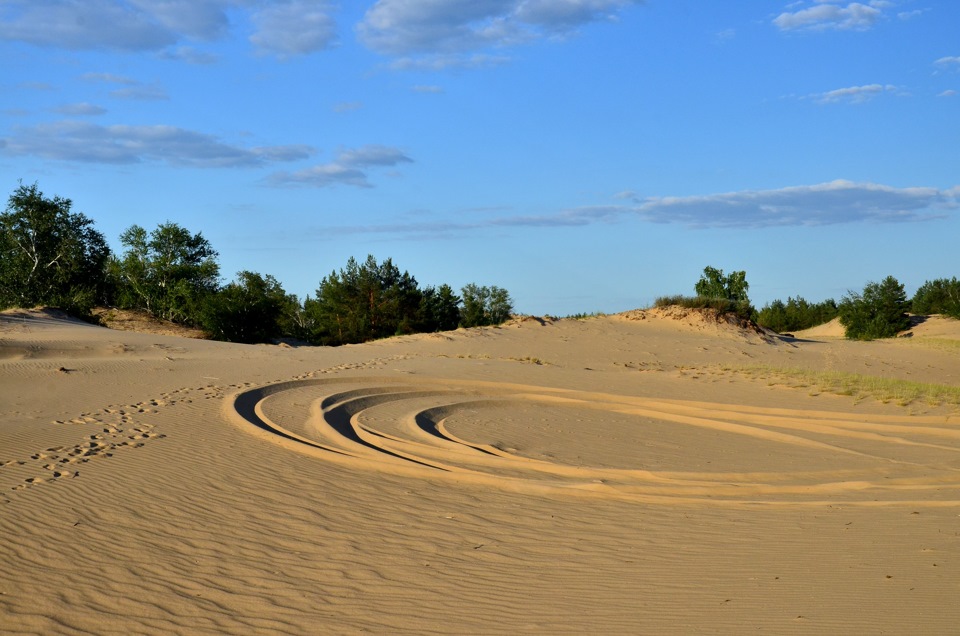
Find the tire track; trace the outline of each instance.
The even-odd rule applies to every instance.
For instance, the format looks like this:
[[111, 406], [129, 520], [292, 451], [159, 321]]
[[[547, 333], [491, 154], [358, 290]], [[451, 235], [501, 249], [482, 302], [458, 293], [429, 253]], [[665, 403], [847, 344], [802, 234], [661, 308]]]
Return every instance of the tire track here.
[[[666, 504], [769, 505], [816, 505], [836, 503], [870, 505], [960, 506], [960, 431], [941, 417], [899, 417], [795, 410], [645, 398], [504, 383], [402, 378], [320, 378], [312, 377], [239, 391], [227, 400], [225, 416], [247, 430], [294, 451], [350, 467], [432, 479], [441, 479], [537, 494], [561, 494]], [[503, 408], [521, 420], [551, 413], [570, 425], [586, 412], [603, 423], [603, 417], [635, 417], [639, 426], [652, 420], [690, 440], [708, 434], [720, 439], [717, 454], [741, 452], [746, 443], [775, 459], [778, 453], [808, 467], [776, 470], [776, 461], [758, 455], [756, 470], [683, 470], [681, 466], [651, 469], [640, 447], [627, 468], [591, 467], [525, 455], [483, 440], [471, 439], [473, 418], [496, 414]], [[910, 450], [920, 448], [927, 454], [924, 461], [911, 460]]]

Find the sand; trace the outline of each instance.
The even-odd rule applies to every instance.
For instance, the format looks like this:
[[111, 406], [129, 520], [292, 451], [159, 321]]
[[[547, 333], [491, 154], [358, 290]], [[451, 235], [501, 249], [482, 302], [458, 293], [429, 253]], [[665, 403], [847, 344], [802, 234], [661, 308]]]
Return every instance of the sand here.
[[101, 328], [40, 311], [0, 314], [0, 631], [15, 634], [413, 633], [418, 634], [718, 634], [956, 633], [960, 614], [960, 411], [954, 403], [838, 394], [776, 376], [775, 368], [823, 370], [960, 387], [960, 323], [935, 317], [915, 326], [909, 338], [866, 343], [844, 341], [826, 328], [785, 338], [689, 311], [668, 309], [581, 320], [518, 319], [505, 326], [407, 337], [338, 348], [247, 346]]

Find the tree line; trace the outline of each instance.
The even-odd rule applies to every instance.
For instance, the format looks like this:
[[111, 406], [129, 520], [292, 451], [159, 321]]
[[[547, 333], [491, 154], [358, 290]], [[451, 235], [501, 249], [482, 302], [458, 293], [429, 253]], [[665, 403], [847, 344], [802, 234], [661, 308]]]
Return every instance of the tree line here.
[[48, 306], [60, 308], [79, 316], [89, 316], [95, 306], [142, 310], [158, 318], [204, 329], [213, 339], [249, 343], [292, 337], [327, 346], [355, 343], [396, 335], [501, 324], [512, 315], [513, 302], [507, 290], [496, 286], [465, 285], [458, 296], [449, 285], [421, 287], [413, 276], [399, 269], [389, 258], [380, 263], [372, 254], [362, 264], [351, 257], [345, 267], [321, 279], [315, 297], [300, 301], [297, 296], [286, 292], [275, 277], [245, 270], [238, 273], [234, 281], [222, 285], [217, 251], [201, 233], [193, 233], [175, 223], [164, 223], [151, 231], [134, 224], [119, 236], [123, 252], [114, 255], [91, 219], [72, 210], [72, 201], [60, 197], [46, 198], [36, 185], [21, 184], [9, 198], [6, 211], [0, 215], [0, 308]]
[[957, 278], [928, 280], [919, 288], [912, 299], [908, 299], [903, 285], [894, 276], [888, 276], [880, 282], [868, 282], [862, 292], [850, 291], [842, 297], [839, 303], [832, 299], [812, 304], [801, 297], [772, 301], [758, 311], [751, 304], [748, 295], [749, 286], [745, 271], [737, 271], [726, 274], [720, 269], [707, 266], [694, 286], [695, 296], [669, 296], [657, 298], [656, 306], [678, 304], [690, 307], [708, 307], [747, 318], [778, 333], [785, 333], [807, 329], [838, 318], [848, 339], [868, 340], [892, 337], [910, 326], [909, 313], [925, 315], [940, 314], [960, 320], [960, 282]]

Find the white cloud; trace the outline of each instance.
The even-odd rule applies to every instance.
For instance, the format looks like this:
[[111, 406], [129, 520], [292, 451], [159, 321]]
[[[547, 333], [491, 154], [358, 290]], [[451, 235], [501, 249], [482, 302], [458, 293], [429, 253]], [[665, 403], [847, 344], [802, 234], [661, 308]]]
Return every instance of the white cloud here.
[[950, 70], [955, 70], [960, 71], [960, 56], [946, 56], [938, 59], [934, 62], [936, 66]]
[[104, 114], [108, 111], [104, 108], [90, 103], [74, 103], [72, 104], [66, 104], [56, 108], [55, 112], [66, 115], [77, 116], [96, 116]]
[[0, 39], [24, 41], [32, 44], [70, 49], [115, 49], [131, 51], [159, 49], [177, 42], [177, 35], [143, 10], [115, 0], [87, 0], [80, 2], [65, 0], [9, 0], [0, 11]]
[[252, 19], [257, 31], [249, 38], [259, 52], [276, 54], [282, 57], [306, 54], [327, 48], [333, 43], [336, 37], [336, 27], [327, 2], [315, 0], [292, 0], [288, 2], [272, 4], [254, 13]]
[[116, 75], [108, 73], [92, 73], [86, 73], [81, 76], [82, 80], [90, 82], [108, 83], [112, 84], [129, 85], [136, 85], [140, 83], [137, 80], [123, 76]]
[[359, 110], [363, 108], [363, 103], [358, 101], [353, 102], [341, 102], [334, 104], [333, 109], [334, 112], [341, 113], [351, 112]]
[[166, 125], [138, 126], [120, 125], [102, 126], [76, 121], [62, 121], [16, 129], [12, 136], [2, 140], [5, 144], [4, 153], [14, 155], [28, 155], [57, 160], [113, 164], [132, 164], [155, 161], [171, 165], [207, 168], [238, 167], [256, 167], [272, 161], [287, 161], [304, 159], [314, 151], [311, 147], [299, 145], [245, 148], [227, 144], [210, 135]]
[[511, 46], [547, 37], [565, 35], [575, 31], [579, 27], [592, 22], [615, 19], [623, 8], [640, 0], [378, 0], [367, 12], [357, 28], [359, 39], [372, 49], [382, 54], [406, 59], [409, 66], [419, 57], [444, 59], [441, 67], [459, 65], [453, 61], [459, 58], [469, 58], [472, 53]]
[[159, 58], [168, 60], [185, 62], [189, 64], [200, 65], [207, 65], [216, 63], [219, 59], [217, 55], [199, 50], [191, 46], [184, 45], [169, 49], [160, 53]]
[[0, 40], [17, 40], [41, 46], [80, 50], [116, 50], [130, 52], [154, 51], [165, 58], [203, 64], [212, 63], [216, 58], [186, 45], [185, 41], [210, 41], [225, 37], [231, 28], [229, 13], [248, 14], [256, 30], [249, 39], [260, 52], [285, 56], [304, 54], [328, 47], [335, 38], [335, 27], [327, 0], [4, 0], [0, 5]]
[[843, 102], [848, 103], [862, 103], [880, 95], [886, 93], [894, 93], [898, 92], [898, 87], [892, 85], [870, 84], [868, 85], [847, 87], [833, 90], [822, 93], [814, 94], [809, 97], [822, 104], [839, 103]]
[[486, 68], [503, 65], [509, 62], [510, 58], [506, 56], [474, 53], [476, 54], [434, 54], [423, 56], [408, 56], [395, 59], [388, 65], [391, 69], [400, 71], [407, 70], [440, 71], [451, 68], [472, 69]]
[[168, 93], [162, 87], [155, 85], [137, 85], [110, 91], [109, 95], [117, 99], [144, 101], [160, 101], [169, 99]]
[[643, 219], [659, 223], [677, 223], [697, 227], [731, 227], [754, 228], [778, 226], [815, 226], [859, 222], [899, 222], [923, 220], [942, 215], [945, 210], [956, 209], [959, 202], [956, 192], [927, 187], [897, 188], [885, 185], [838, 180], [818, 185], [790, 187], [773, 190], [746, 191], [700, 196], [676, 197], [652, 197], [639, 201], [634, 211]]
[[341, 150], [333, 162], [313, 166], [299, 171], [274, 173], [268, 180], [274, 186], [293, 186], [298, 185], [316, 187], [326, 187], [336, 185], [347, 185], [363, 188], [372, 187], [365, 169], [372, 167], [392, 167], [404, 163], [411, 163], [413, 160], [397, 148], [380, 145], [367, 145], [359, 148]]
[[441, 94], [445, 91], [442, 87], [434, 85], [414, 85], [411, 90], [414, 92], [428, 94]]
[[[874, 0], [867, 3], [851, 2], [846, 4], [825, 0], [815, 0], [812, 5], [793, 11], [786, 11], [777, 16], [772, 22], [782, 30], [811, 30], [818, 31], [834, 29], [839, 30], [869, 30], [883, 17], [883, 10], [890, 7], [892, 3], [881, 0]], [[789, 8], [805, 5], [809, 3], [796, 3]]]
[[93, 83], [117, 84], [124, 87], [110, 91], [110, 96], [118, 99], [131, 100], [152, 101], [169, 99], [165, 89], [156, 84], [145, 85], [134, 79], [108, 73], [87, 73], [81, 76], [82, 80]]
[[958, 95], [958, 90], [949, 89], [945, 90], [938, 94], [938, 97], [952, 97]]
[[758, 229], [771, 227], [816, 226], [857, 223], [919, 222], [941, 217], [960, 206], [960, 186], [942, 190], [926, 187], [897, 188], [885, 185], [838, 180], [827, 183], [768, 190], [752, 190], [697, 196], [662, 197], [640, 197], [630, 190], [620, 193], [614, 198], [631, 201], [623, 204], [580, 207], [566, 210], [550, 215], [497, 217], [473, 222], [412, 223], [375, 226], [346, 226], [324, 229], [329, 234], [374, 234], [429, 237], [436, 237], [494, 228], [517, 227], [547, 228], [584, 226], [599, 223], [614, 223], [626, 218], [638, 218], [644, 221], [663, 224], [678, 224], [700, 229], [719, 228]]
[[127, 0], [127, 3], [134, 6], [157, 23], [173, 32], [193, 39], [204, 40], [213, 40], [226, 34], [229, 22], [225, 9], [243, 2], [231, 2], [227, 0]]

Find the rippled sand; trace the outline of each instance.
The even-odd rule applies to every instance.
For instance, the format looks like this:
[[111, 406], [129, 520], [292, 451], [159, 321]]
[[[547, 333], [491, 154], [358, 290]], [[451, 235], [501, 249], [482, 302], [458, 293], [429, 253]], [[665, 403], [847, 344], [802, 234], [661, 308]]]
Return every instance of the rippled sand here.
[[739, 366], [821, 369], [960, 386], [960, 328], [936, 318], [914, 329], [914, 338], [854, 344], [820, 333], [786, 340], [692, 314], [638, 313], [580, 321], [522, 320], [501, 328], [407, 337], [338, 349], [235, 345], [102, 329], [34, 312], [0, 315], [0, 628], [6, 633], [730, 633], [951, 633], [960, 619], [960, 417], [955, 406], [915, 401], [905, 405], [787, 386], [772, 377], [735, 372]]

